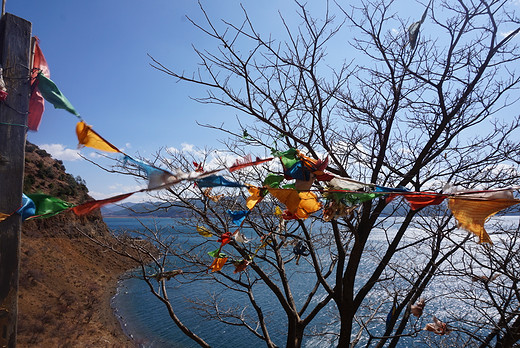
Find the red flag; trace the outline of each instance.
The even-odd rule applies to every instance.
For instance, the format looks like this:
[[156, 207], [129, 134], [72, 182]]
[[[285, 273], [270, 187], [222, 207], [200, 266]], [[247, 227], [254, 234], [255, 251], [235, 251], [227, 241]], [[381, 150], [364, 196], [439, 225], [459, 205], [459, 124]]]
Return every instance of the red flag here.
[[132, 192], [130, 193], [124, 194], [105, 199], [101, 200], [97, 200], [84, 203], [76, 206], [72, 208], [75, 214], [79, 216], [87, 214], [94, 210], [94, 209], [99, 208], [107, 204], [114, 203], [120, 201], [129, 197], [136, 192]]
[[28, 124], [28, 129], [30, 130], [37, 131], [39, 127], [44, 110], [44, 99], [39, 90], [37, 84], [38, 84], [37, 75], [40, 70], [46, 78], [50, 78], [50, 71], [45, 58], [39, 46], [39, 39], [34, 36], [33, 57], [33, 68], [31, 76], [31, 94], [29, 103]]
[[247, 155], [241, 159], [237, 159], [233, 165], [228, 169], [230, 173], [231, 172], [251, 166], [259, 165], [260, 164], [273, 160], [272, 156], [271, 158], [261, 159], [257, 157], [255, 161], [252, 161], [251, 155]]
[[229, 243], [231, 239], [231, 233], [228, 231], [221, 235], [221, 237], [217, 240], [222, 243], [221, 244], [220, 248], [221, 248], [225, 245]]
[[430, 205], [438, 205], [443, 202], [443, 201], [447, 196], [443, 195], [433, 194], [405, 194], [401, 196], [403, 196], [409, 203], [412, 210], [416, 210]]

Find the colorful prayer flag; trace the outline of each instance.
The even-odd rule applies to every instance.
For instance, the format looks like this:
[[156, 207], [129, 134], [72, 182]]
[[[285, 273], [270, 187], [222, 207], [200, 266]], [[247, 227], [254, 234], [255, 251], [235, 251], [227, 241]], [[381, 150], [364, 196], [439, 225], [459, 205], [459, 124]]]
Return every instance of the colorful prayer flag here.
[[232, 222], [236, 225], [240, 227], [249, 213], [251, 212], [248, 210], [235, 211], [227, 210], [227, 212], [230, 216], [232, 218]]
[[134, 159], [127, 155], [125, 155], [123, 163], [131, 162], [145, 172], [148, 180], [148, 189], [151, 190], [157, 188], [161, 188], [170, 183], [172, 183], [177, 179], [175, 175], [167, 171], [145, 163], [139, 160]]
[[94, 148], [102, 151], [111, 152], [121, 152], [119, 149], [107, 141], [94, 131], [91, 126], [87, 125], [85, 122], [81, 121], [77, 123], [76, 132], [79, 144], [88, 147]]
[[221, 176], [215, 175], [211, 175], [209, 176], [195, 180], [197, 186], [202, 187], [200, 188], [211, 187], [223, 186], [228, 187], [245, 187], [245, 185], [243, 184], [238, 183], [230, 181]]
[[196, 229], [199, 234], [200, 235], [207, 238], [212, 237], [213, 235], [209, 230], [209, 229], [203, 226], [197, 226]]
[[114, 203], [120, 201], [129, 197], [136, 192], [132, 192], [130, 193], [124, 194], [105, 199], [101, 200], [96, 200], [84, 203], [76, 206], [72, 209], [75, 214], [79, 216], [87, 214], [94, 210], [94, 209], [99, 208], [107, 204]]
[[54, 216], [63, 211], [70, 209], [73, 205], [62, 200], [58, 198], [50, 196], [45, 194], [38, 193], [36, 194], [32, 194], [26, 195], [35, 203], [35, 214], [29, 218], [46, 218]]
[[479, 238], [479, 243], [488, 243], [493, 244], [484, 227], [484, 223], [488, 220], [487, 219], [500, 211], [509, 207], [520, 203], [520, 200], [512, 199], [495, 199], [493, 200], [483, 199], [458, 198], [450, 198], [448, 201], [448, 206], [460, 227], [478, 236]]
[[44, 103], [44, 99], [38, 87], [38, 81], [37, 77], [39, 72], [48, 78], [50, 78], [50, 72], [48, 65], [39, 45], [39, 38], [34, 37], [33, 59], [31, 81], [31, 94], [29, 102], [29, 108], [27, 125], [29, 130], [37, 131], [41, 122], [42, 116], [45, 109]]
[[24, 194], [22, 194], [22, 205], [17, 211], [18, 214], [21, 215], [23, 221], [30, 217], [34, 215], [36, 215], [36, 207], [34, 201]]
[[211, 265], [209, 266], [209, 270], [210, 268], [212, 272], [216, 272], [221, 270], [227, 261], [229, 259], [226, 257], [222, 257], [224, 258], [218, 257], [220, 258], [215, 258]]
[[48, 78], [40, 71], [37, 76], [38, 82], [38, 88], [45, 99], [52, 104], [57, 108], [63, 109], [79, 117], [79, 113], [75, 109], [67, 98], [63, 94], [58, 88], [54, 82]]

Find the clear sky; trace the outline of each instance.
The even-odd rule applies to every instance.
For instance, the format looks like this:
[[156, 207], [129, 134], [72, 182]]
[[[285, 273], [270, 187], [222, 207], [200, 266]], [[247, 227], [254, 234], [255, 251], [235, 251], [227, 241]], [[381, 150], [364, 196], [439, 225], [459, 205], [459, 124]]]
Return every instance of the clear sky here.
[[[192, 101], [189, 96], [203, 96], [204, 90], [184, 83], [176, 83], [175, 79], [152, 68], [148, 53], [169, 67], [178, 71], [195, 71], [197, 58], [192, 48], [192, 44], [202, 49], [215, 47], [215, 43], [186, 20], [186, 15], [198, 21], [203, 19], [198, 2], [193, 0], [157, 0], [153, 1], [107, 0], [72, 1], [68, 0], [7, 0], [6, 11], [32, 22], [32, 34], [39, 37], [42, 50], [49, 65], [52, 79], [88, 124], [109, 141], [131, 155], [152, 156], [159, 148], [172, 147], [180, 149], [189, 144], [202, 148], [218, 146], [217, 140], [225, 135], [196, 126], [196, 122], [234, 125], [236, 115], [232, 110], [210, 105], [202, 105]], [[47, 102], [39, 132], [29, 132], [28, 140], [46, 149], [56, 158], [63, 160], [68, 171], [85, 179], [93, 198], [100, 199], [144, 187], [130, 178], [105, 172], [77, 156], [77, 139], [75, 133], [76, 117], [63, 110], [56, 110]], [[243, 5], [263, 33], [276, 32], [280, 27], [279, 10], [290, 24], [298, 23], [294, 1], [265, 0], [261, 1], [243, 0]], [[239, 0], [201, 0], [202, 4], [213, 19], [223, 18], [235, 22], [240, 21], [242, 13]], [[348, 56], [348, 43], [343, 46], [330, 48], [331, 54]], [[414, 2], [418, 10], [409, 14], [419, 19], [424, 7]], [[95, 158], [93, 149], [83, 148], [80, 152], [85, 156]], [[325, 2], [320, 2], [320, 7], [315, 11], [323, 11]]]

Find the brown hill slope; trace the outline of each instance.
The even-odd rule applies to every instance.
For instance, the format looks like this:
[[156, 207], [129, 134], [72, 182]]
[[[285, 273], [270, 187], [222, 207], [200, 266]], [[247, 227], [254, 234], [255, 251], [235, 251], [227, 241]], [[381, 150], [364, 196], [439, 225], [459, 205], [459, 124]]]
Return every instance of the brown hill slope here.
[[[118, 276], [133, 266], [125, 259], [105, 250], [91, 242], [83, 234], [108, 236], [108, 230], [99, 212], [81, 218], [76, 216], [71, 212], [65, 212], [49, 219], [24, 221], [22, 230], [19, 298], [18, 347], [134, 347], [133, 343], [125, 336], [109, 304], [114, 292]], [[80, 203], [90, 199], [85, 182], [66, 173], [62, 162], [52, 159], [49, 154], [29, 142], [26, 147], [26, 167], [24, 186], [24, 193], [43, 192], [72, 203]]]

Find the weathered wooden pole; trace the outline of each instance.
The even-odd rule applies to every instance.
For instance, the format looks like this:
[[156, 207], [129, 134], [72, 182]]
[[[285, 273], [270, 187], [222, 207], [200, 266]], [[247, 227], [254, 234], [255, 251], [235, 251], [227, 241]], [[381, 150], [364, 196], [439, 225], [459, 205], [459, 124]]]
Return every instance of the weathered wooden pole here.
[[[0, 63], [3, 69], [3, 76], [8, 94], [7, 99], [0, 103], [0, 212], [7, 214], [14, 212], [20, 208], [22, 196], [27, 117], [30, 91], [30, 61], [31, 23], [23, 19], [7, 13], [0, 19]], [[20, 252], [21, 218], [18, 214], [14, 214], [0, 223], [0, 347], [16, 347], [18, 281]]]

